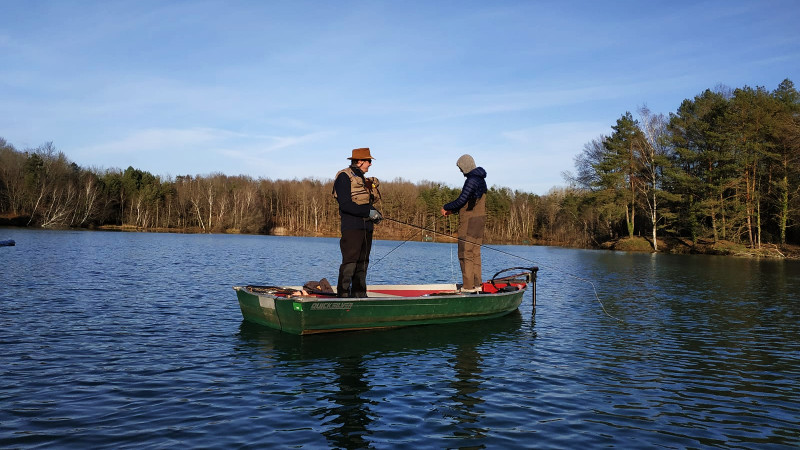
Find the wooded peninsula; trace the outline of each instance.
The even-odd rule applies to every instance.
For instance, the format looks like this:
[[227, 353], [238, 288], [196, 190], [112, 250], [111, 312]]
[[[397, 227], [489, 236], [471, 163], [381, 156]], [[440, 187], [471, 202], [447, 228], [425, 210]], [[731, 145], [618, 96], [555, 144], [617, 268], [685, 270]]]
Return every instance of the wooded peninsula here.
[[[610, 133], [585, 144], [575, 157], [575, 172], [563, 173], [567, 187], [555, 188], [543, 196], [494, 185], [487, 194], [486, 242], [689, 253], [693, 252], [761, 256], [796, 256], [800, 238], [800, 95], [788, 78], [771, 92], [762, 87], [715, 88], [683, 101], [677, 111], [665, 116], [640, 107], [636, 118], [627, 111], [610, 128]], [[84, 168], [71, 161], [50, 142], [20, 151], [0, 137], [0, 225], [51, 228], [73, 228], [215, 233], [240, 233], [338, 237], [338, 206], [331, 194], [333, 179], [276, 180], [220, 174], [187, 175], [165, 178], [129, 166], [126, 170]], [[381, 182], [382, 201], [377, 205], [387, 219], [376, 228], [376, 239], [451, 241], [457, 227], [457, 216], [441, 217], [440, 206], [456, 197], [461, 189], [430, 181], [414, 183], [397, 179]]]

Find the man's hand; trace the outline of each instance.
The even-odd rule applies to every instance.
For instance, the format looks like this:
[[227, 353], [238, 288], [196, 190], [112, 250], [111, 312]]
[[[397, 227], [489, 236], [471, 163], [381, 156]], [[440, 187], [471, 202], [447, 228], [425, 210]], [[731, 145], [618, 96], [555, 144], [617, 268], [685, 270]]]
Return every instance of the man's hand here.
[[373, 223], [378, 224], [383, 218], [382, 214], [376, 209], [371, 209], [369, 213], [369, 218]]

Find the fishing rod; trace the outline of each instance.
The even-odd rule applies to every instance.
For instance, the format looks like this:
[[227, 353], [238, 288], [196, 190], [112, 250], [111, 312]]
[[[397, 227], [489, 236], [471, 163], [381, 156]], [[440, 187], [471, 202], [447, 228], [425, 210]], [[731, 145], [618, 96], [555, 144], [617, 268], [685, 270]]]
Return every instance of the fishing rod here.
[[[383, 220], [391, 221], [400, 224], [441, 235], [448, 238], [483, 247], [503, 254], [521, 259], [531, 263], [538, 264], [537, 262], [493, 247], [491, 247], [485, 244], [475, 242], [468, 239], [455, 236], [440, 232], [417, 225], [405, 222], [383, 216]], [[408, 242], [406, 241], [402, 243]]]
[[[555, 270], [555, 268], [544, 265], [536, 261], [508, 252], [480, 243], [475, 242], [461, 237], [439, 232], [425, 227], [390, 218], [384, 216], [382, 220], [387, 220], [396, 223], [432, 233], [439, 234], [445, 237], [486, 248], [503, 254], [509, 256], [517, 258], [537, 265]], [[592, 288], [595, 298], [600, 305], [604, 313], [608, 316], [623, 323], [623, 320], [616, 317], [607, 312], [603, 304], [598, 295], [596, 287], [592, 281], [569, 273], [560, 272], [575, 279], [588, 283]], [[405, 244], [409, 240], [406, 240], [392, 250], [393, 251], [401, 245]]]

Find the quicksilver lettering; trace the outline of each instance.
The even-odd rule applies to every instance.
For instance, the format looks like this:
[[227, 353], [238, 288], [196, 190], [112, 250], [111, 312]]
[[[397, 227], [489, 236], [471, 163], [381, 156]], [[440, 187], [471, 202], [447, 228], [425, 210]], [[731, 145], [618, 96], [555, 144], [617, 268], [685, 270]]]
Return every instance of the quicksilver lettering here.
[[322, 303], [313, 303], [311, 306], [311, 310], [348, 310], [352, 308], [353, 304], [352, 302], [326, 302]]

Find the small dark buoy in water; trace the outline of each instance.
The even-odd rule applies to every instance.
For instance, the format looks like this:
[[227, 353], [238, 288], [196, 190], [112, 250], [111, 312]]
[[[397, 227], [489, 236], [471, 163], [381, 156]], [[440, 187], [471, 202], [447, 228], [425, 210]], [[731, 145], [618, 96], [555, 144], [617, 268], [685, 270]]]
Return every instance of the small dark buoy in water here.
[[0, 240], [0, 246], [15, 246], [15, 241], [10, 239], [8, 240]]

